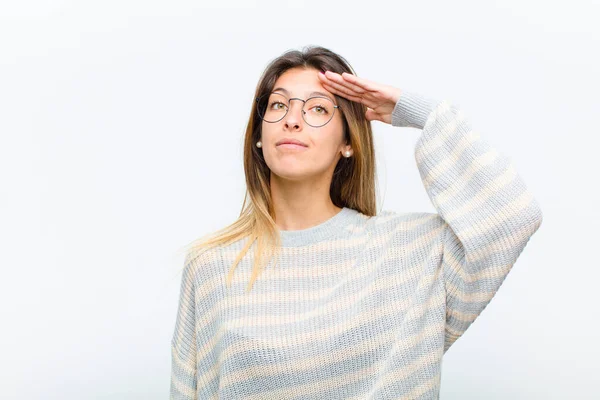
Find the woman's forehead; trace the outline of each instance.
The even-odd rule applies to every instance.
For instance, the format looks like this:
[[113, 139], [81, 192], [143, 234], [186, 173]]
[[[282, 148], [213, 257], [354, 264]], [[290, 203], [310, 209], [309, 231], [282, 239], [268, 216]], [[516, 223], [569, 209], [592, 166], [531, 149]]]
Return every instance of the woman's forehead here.
[[324, 96], [328, 98], [332, 99], [332, 94], [328, 92], [321, 88], [321, 90], [315, 90], [307, 89], [299, 95], [299, 92], [294, 93], [282, 86], [278, 86], [273, 89], [272, 92], [282, 93], [288, 97], [300, 97], [307, 98], [315, 96]]
[[323, 95], [327, 97], [333, 97], [333, 94], [323, 87], [317, 75], [319, 71], [312, 69], [299, 69], [291, 69], [283, 73], [275, 82], [273, 91], [281, 92], [289, 97], [291, 96], [296, 97], [304, 96], [304, 98], [316, 95]]

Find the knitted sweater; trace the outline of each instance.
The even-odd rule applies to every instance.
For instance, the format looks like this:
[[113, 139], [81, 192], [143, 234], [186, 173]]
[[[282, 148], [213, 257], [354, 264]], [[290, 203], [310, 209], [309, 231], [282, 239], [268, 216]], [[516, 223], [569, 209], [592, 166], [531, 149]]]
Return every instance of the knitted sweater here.
[[509, 159], [492, 148], [472, 128], [462, 111], [446, 101], [435, 101], [414, 93], [404, 91], [393, 109], [392, 126], [422, 129], [413, 154], [425, 189], [437, 213], [382, 211], [371, 217], [346, 207], [330, 219], [308, 229], [281, 232], [282, 244], [279, 265], [265, 269], [247, 294], [255, 243], [235, 271], [231, 288], [225, 285], [228, 271], [247, 239], [185, 257], [178, 310], [171, 346], [170, 399], [439, 399], [442, 356], [467, 329], [490, 302], [543, 218], [540, 207]]

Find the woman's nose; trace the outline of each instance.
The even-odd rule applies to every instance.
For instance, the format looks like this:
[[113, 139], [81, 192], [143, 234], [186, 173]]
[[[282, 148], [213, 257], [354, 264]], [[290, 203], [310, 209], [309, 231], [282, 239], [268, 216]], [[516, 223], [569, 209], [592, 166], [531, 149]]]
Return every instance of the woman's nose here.
[[289, 105], [288, 111], [286, 115], [285, 120], [286, 125], [291, 126], [300, 126], [303, 121], [302, 115], [304, 111], [303, 110], [304, 102], [299, 100], [295, 102], [290, 100]]

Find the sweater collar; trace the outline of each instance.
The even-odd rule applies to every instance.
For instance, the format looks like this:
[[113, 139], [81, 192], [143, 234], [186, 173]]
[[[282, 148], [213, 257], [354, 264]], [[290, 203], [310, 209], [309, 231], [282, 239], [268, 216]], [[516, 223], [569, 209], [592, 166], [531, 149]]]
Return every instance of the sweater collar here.
[[322, 223], [306, 229], [296, 230], [279, 230], [282, 247], [297, 247], [311, 244], [343, 235], [347, 230], [343, 227], [347, 227], [353, 219], [358, 213], [358, 211], [344, 206], [337, 214]]

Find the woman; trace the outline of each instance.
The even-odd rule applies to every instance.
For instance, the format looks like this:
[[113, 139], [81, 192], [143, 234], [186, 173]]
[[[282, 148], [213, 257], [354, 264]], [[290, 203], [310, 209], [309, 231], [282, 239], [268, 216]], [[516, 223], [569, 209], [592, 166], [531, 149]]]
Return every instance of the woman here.
[[[292, 399], [435, 399], [439, 396], [442, 356], [488, 305], [542, 219], [541, 209], [508, 159], [494, 150], [473, 131], [463, 112], [450, 104], [358, 77], [342, 57], [323, 47], [310, 47], [303, 52], [289, 51], [269, 64], [259, 82], [245, 138], [244, 164], [250, 200], [237, 221], [209, 239], [193, 243], [186, 255], [177, 320], [172, 341], [171, 399]], [[438, 213], [384, 211], [376, 213], [374, 151], [371, 122], [376, 120], [398, 127], [413, 127], [423, 130], [415, 148], [415, 158], [423, 184]]]

